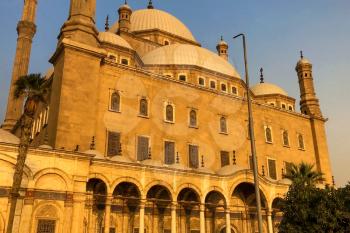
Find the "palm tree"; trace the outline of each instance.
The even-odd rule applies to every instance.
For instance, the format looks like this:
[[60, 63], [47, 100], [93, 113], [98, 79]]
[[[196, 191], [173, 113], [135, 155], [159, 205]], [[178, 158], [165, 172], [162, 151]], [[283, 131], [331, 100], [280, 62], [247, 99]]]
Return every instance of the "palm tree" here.
[[306, 186], [314, 186], [316, 183], [324, 181], [323, 175], [321, 172], [315, 171], [313, 170], [314, 166], [315, 165], [308, 164], [304, 162], [303, 162], [298, 165], [294, 164], [292, 164], [290, 169], [285, 176], [287, 178], [293, 181], [294, 184], [300, 184]]
[[13, 224], [17, 200], [19, 196], [19, 192], [22, 180], [23, 172], [27, 155], [29, 144], [30, 146], [30, 137], [36, 111], [40, 103], [46, 103], [45, 98], [48, 91], [49, 85], [51, 83], [39, 74], [30, 74], [25, 76], [20, 77], [15, 83], [14, 99], [18, 99], [24, 97], [25, 99], [24, 111], [21, 117], [17, 123], [17, 127], [20, 127], [20, 141], [18, 151], [17, 161], [15, 166], [15, 170], [13, 178], [13, 182], [11, 192], [11, 203], [8, 224], [7, 229], [7, 233], [12, 233]]

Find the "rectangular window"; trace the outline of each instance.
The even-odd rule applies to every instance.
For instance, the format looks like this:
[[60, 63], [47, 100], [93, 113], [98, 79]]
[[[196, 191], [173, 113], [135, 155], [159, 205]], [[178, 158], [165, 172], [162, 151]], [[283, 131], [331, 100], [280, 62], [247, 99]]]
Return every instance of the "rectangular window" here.
[[276, 160], [268, 159], [268, 167], [269, 177], [272, 179], [277, 180], [276, 162]]
[[110, 132], [109, 130], [108, 135], [108, 139], [107, 152], [107, 156], [111, 156], [120, 155], [120, 133], [116, 132]]
[[290, 174], [292, 167], [292, 163], [288, 162], [284, 162], [284, 168], [285, 166], [284, 170], [284, 174]]
[[198, 153], [198, 146], [193, 145], [189, 145], [189, 167], [192, 168], [198, 168], [199, 164]]
[[225, 151], [221, 151], [220, 153], [221, 161], [221, 167], [222, 167], [226, 166], [230, 164], [229, 157], [229, 152]]
[[174, 164], [175, 160], [175, 143], [170, 141], [165, 141], [164, 145], [165, 161], [164, 159], [166, 165], [167, 164]]
[[142, 161], [148, 159], [149, 147], [149, 137], [139, 136], [137, 142], [137, 159], [138, 161]]
[[54, 220], [48, 220], [40, 219], [38, 220], [37, 233], [54, 233], [55, 231], [55, 227], [56, 221]]
[[186, 75], [179, 75], [179, 80], [182, 81], [186, 81], [187, 79]]

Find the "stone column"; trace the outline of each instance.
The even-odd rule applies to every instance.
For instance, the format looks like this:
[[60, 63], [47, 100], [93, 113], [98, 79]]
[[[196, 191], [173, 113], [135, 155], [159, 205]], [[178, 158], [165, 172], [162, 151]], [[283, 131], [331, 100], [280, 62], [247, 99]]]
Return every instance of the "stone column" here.
[[226, 214], [226, 233], [231, 233], [231, 220], [230, 211], [228, 207], [225, 212]]
[[171, 233], [174, 233], [178, 232], [176, 230], [176, 221], [177, 213], [176, 215], [177, 207], [177, 203], [175, 202], [173, 202], [171, 206]]
[[25, 194], [24, 203], [22, 204], [24, 204], [21, 215], [21, 222], [19, 228], [19, 232], [28, 232], [30, 229], [32, 217], [33, 208], [34, 200], [34, 191], [32, 190], [27, 190]]
[[111, 199], [109, 196], [106, 200], [105, 208], [105, 212], [104, 227], [104, 233], [109, 233], [110, 226], [110, 222], [111, 208]]
[[84, 204], [85, 202], [85, 194], [77, 194], [77, 193], [73, 195], [73, 213], [71, 223], [71, 233], [81, 233], [81, 230], [84, 228], [83, 223]]
[[14, 99], [15, 82], [22, 76], [27, 74], [29, 65], [32, 45], [32, 40], [36, 32], [35, 17], [37, 5], [37, 0], [25, 0], [21, 19], [17, 25], [17, 43], [14, 61], [13, 65], [12, 76], [6, 114], [5, 116], [5, 120], [2, 126], [5, 130], [11, 130], [17, 121], [20, 117], [22, 113], [23, 103], [23, 98]]
[[64, 219], [63, 228], [65, 229], [65, 233], [70, 233], [71, 231], [70, 227], [72, 223], [72, 219], [73, 205], [73, 193], [67, 193], [66, 198], [64, 205], [65, 208], [64, 213]]
[[139, 224], [139, 233], [144, 233], [144, 229], [145, 229], [144, 224], [145, 210], [145, 206], [146, 202], [145, 200], [141, 200], [140, 204], [140, 208], [139, 221], [140, 221]]
[[205, 230], [205, 204], [200, 204], [200, 233], [206, 233]]
[[272, 212], [271, 210], [267, 210], [267, 217], [268, 229], [268, 233], [273, 233], [273, 229], [272, 216]]

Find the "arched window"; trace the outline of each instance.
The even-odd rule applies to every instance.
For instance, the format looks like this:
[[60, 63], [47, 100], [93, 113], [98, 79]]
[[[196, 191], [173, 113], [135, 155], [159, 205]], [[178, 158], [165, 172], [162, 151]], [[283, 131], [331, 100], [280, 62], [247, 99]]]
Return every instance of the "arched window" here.
[[197, 125], [197, 114], [195, 110], [191, 110], [189, 116], [189, 121], [190, 127], [196, 127]]
[[304, 150], [305, 148], [304, 142], [303, 135], [299, 134], [298, 136], [298, 140], [299, 148], [300, 149]]
[[143, 98], [140, 100], [139, 113], [142, 116], [148, 116], [148, 102], [146, 98]]
[[227, 91], [227, 87], [226, 84], [221, 84], [221, 91], [226, 92]]
[[268, 143], [272, 143], [272, 131], [270, 127], [266, 127], [265, 130], [265, 135], [267, 144]]
[[166, 117], [166, 121], [170, 122], [174, 122], [174, 107], [170, 104], [169, 103], [166, 107], [166, 115], [165, 113]]
[[120, 96], [118, 92], [113, 92], [111, 96], [110, 110], [113, 111], [119, 112], [120, 110]]
[[215, 89], [216, 89], [216, 82], [214, 81], [210, 81], [210, 88]]
[[220, 120], [220, 132], [223, 133], [227, 133], [227, 121], [225, 117], [221, 117]]
[[286, 131], [283, 131], [283, 145], [285, 146], [289, 146], [289, 140], [288, 131], [284, 130]]

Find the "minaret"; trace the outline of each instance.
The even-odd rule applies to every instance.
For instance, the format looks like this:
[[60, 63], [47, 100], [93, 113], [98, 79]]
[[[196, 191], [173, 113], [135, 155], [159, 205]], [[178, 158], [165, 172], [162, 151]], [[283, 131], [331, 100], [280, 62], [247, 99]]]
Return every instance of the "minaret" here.
[[7, 130], [11, 130], [21, 116], [23, 108], [23, 98], [18, 99], [14, 99], [14, 85], [18, 78], [28, 73], [32, 43], [32, 40], [36, 32], [35, 17], [36, 19], [37, 0], [25, 0], [21, 19], [17, 25], [17, 32], [18, 36], [16, 50], [13, 67], [11, 83], [8, 99], [7, 110], [4, 123], [1, 127]]
[[125, 4], [121, 6], [118, 10], [119, 16], [119, 31], [127, 32], [130, 30], [131, 22], [132, 9], [130, 7], [127, 3], [127, 1], [125, 1]]
[[96, 6], [96, 0], [70, 0], [70, 4], [69, 15], [68, 19], [63, 25], [59, 37], [59, 42], [66, 38], [79, 42], [93, 46], [97, 46], [98, 42], [97, 35], [98, 37], [98, 31], [95, 24]]
[[221, 35], [221, 40], [219, 42], [216, 47], [217, 49], [218, 55], [226, 60], [228, 60], [228, 44], [224, 41], [222, 36]]
[[301, 57], [296, 66], [296, 71], [298, 75], [299, 84], [300, 90], [300, 105], [301, 113], [311, 116], [322, 117], [322, 113], [321, 112], [318, 98], [316, 96], [313, 79], [312, 70], [312, 64], [305, 58], [304, 57], [302, 51], [301, 52]]

